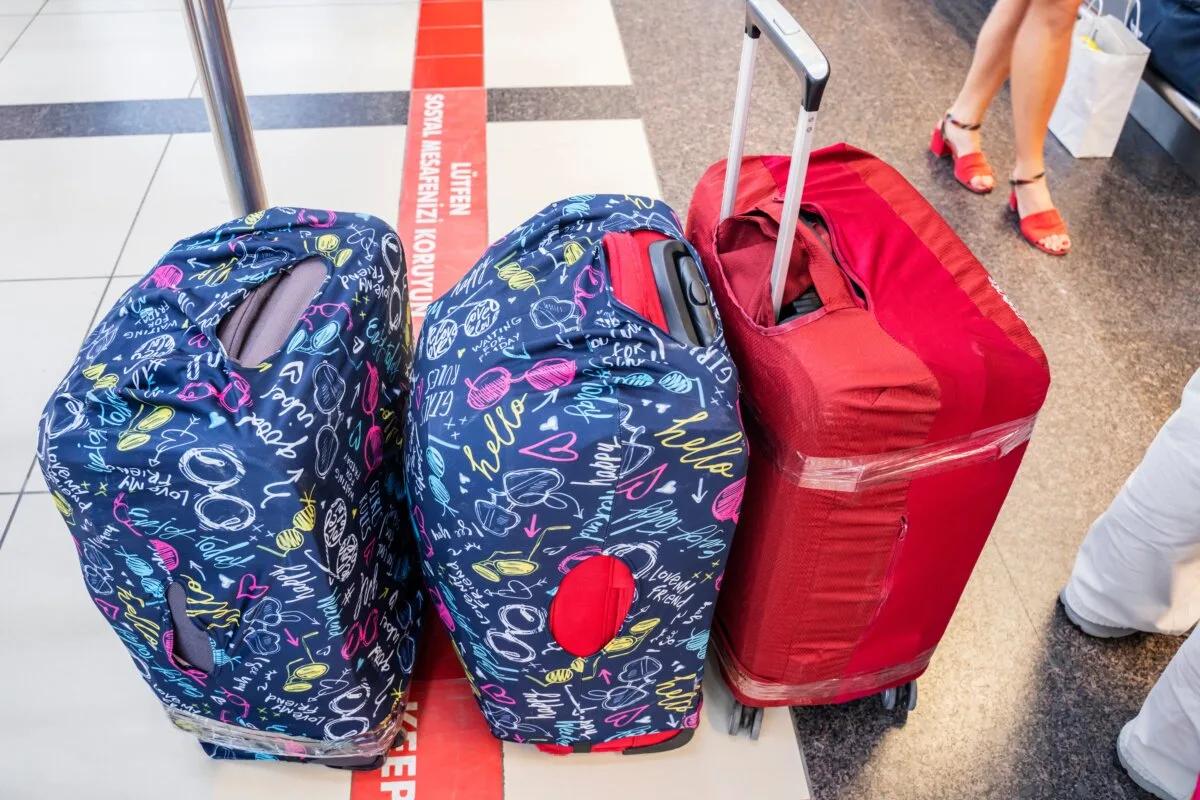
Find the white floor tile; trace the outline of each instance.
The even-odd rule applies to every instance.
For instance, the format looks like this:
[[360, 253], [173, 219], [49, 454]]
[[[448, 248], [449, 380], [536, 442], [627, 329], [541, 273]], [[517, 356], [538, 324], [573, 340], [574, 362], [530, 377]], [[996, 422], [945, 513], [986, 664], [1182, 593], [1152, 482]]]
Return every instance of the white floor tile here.
[[488, 88], [585, 85], [617, 85], [631, 83], [621, 38], [609, 0], [572, 0], [566, 4], [559, 0], [484, 0], [485, 84]]
[[604, 193], [637, 194], [658, 197], [660, 190], [644, 129], [640, 120], [587, 120], [581, 121], [492, 122], [487, 128], [489, 238], [493, 241], [554, 200], [575, 194]]
[[186, 97], [194, 78], [193, 59], [182, 15], [178, 10], [146, 13], [39, 14], [0, 64], [0, 104], [65, 102]]
[[730, 737], [725, 729], [733, 700], [720, 680], [716, 666], [710, 661], [705, 676], [701, 722], [691, 742], [678, 749], [662, 753], [628, 756], [598, 753], [585, 756], [549, 757], [528, 745], [504, 743], [504, 766], [505, 796], [522, 800], [562, 800], [564, 787], [569, 786], [571, 800], [696, 800], [700, 798], [786, 798], [790, 800], [806, 800], [811, 797], [802, 759], [788, 708], [767, 709], [758, 741], [752, 741], [746, 736]]
[[[375, 214], [394, 226], [397, 214], [404, 146], [404, 126], [258, 131], [256, 137], [269, 202], [274, 205], [296, 205]], [[176, 135], [172, 140], [118, 265], [118, 274], [141, 275], [148, 271], [174, 242], [232, 217], [210, 134]]]
[[182, 7], [181, 0], [48, 0], [41, 13], [46, 14], [63, 14], [117, 12], [166, 11], [179, 12]]
[[0, 659], [0, 702], [5, 722], [0, 728], [0, 752], [4, 752], [4, 796], [13, 798], [88, 797], [97, 798], [147, 798], [168, 795], [175, 800], [210, 800], [215, 766], [202, 753], [193, 738], [172, 728], [150, 690], [144, 685], [126, 651], [93, 604], [84, 586], [71, 538], [49, 495], [23, 496], [0, 555], [0, 626], [4, 639], [4, 658]]
[[37, 424], [42, 408], [74, 359], [106, 283], [106, 278], [58, 281], [23, 281], [7, 282], [0, 286], [5, 313], [0, 316], [0, 364], [15, 384], [5, 395], [0, 423], [0, 491], [19, 491], [34, 456]]
[[0, 538], [2, 538], [2, 532], [5, 526], [8, 524], [10, 515], [17, 500], [17, 494], [9, 494], [5, 495], [0, 495]]
[[[272, 798], [291, 800], [351, 800], [351, 772], [314, 765], [261, 761], [224, 761], [216, 764], [212, 800], [265, 800]], [[380, 776], [379, 782], [390, 782], [395, 779]], [[387, 794], [378, 794], [378, 798], [386, 798]], [[405, 797], [397, 792], [396, 797]]]
[[42, 6], [45, 0], [4, 0], [0, 5], [0, 13], [7, 15], [25, 14], [32, 15], [37, 13]]
[[[45, 481], [44, 477], [39, 469], [35, 467], [32, 471], [24, 490], [26, 494], [33, 493], [46, 493], [50, 491]], [[64, 373], [66, 368], [64, 364]]]
[[276, 94], [406, 90], [410, 88], [418, 4], [407, 2], [393, 5], [299, 6], [286, 9], [234, 7], [229, 15], [240, 70], [247, 94]]
[[232, 0], [230, 8], [275, 7], [325, 5], [386, 5], [402, 3], [418, 3], [420, 0]]
[[7, 14], [0, 17], [0, 57], [1, 59], [28, 24], [32, 17], [31, 15]]
[[11, 279], [105, 276], [110, 275], [167, 139], [163, 136], [124, 136], [0, 141], [0, 229], [22, 236], [41, 231], [38, 248], [0, 262], [0, 278]]

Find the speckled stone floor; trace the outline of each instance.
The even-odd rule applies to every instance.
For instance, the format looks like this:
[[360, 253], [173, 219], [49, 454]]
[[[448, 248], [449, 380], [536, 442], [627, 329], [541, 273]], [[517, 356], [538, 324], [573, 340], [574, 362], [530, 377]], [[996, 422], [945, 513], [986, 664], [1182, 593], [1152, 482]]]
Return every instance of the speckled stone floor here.
[[[818, 145], [844, 140], [872, 151], [899, 168], [937, 207], [994, 274], [1048, 351], [1055, 381], [1024, 467], [940, 649], [921, 685], [920, 706], [903, 725], [881, 713], [876, 700], [794, 713], [816, 798], [942, 799], [947, 798], [1144, 798], [1115, 764], [1113, 747], [1119, 727], [1133, 714], [1180, 642], [1155, 636], [1110, 643], [1092, 641], [1068, 624], [1055, 602], [1082, 536], [1137, 461], [1200, 361], [1197, 246], [1200, 242], [1200, 190], [1133, 121], [1127, 125], [1114, 158], [1076, 161], [1052, 139], [1047, 164], [1056, 200], [1070, 224], [1075, 250], [1066, 260], [1046, 257], [1021, 242], [1005, 213], [1003, 192], [980, 198], [962, 191], [926, 150], [929, 130], [953, 97], [970, 59], [974, 36], [990, 4], [981, 0], [792, 0], [786, 3], [831, 59], [832, 76], [817, 124]], [[640, 114], [644, 119], [665, 197], [682, 211], [703, 168], [724, 156], [740, 39], [740, 4], [732, 0], [614, 1]], [[798, 102], [785, 63], [773, 54], [759, 58], [748, 151], [787, 152]], [[998, 170], [1006, 170], [1013, 153], [1009, 97], [1003, 92], [985, 122], [985, 145]]]

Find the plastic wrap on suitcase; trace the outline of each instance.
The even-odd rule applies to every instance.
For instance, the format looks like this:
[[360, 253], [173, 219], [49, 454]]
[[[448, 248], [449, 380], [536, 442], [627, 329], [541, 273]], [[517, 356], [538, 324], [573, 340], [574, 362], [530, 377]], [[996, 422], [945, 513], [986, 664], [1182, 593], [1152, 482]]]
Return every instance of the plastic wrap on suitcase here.
[[871, 672], [820, 679], [802, 683], [791, 684], [753, 675], [737, 658], [729, 646], [717, 646], [713, 648], [723, 676], [735, 697], [752, 699], [756, 705], [815, 705], [828, 702], [832, 698], [869, 694], [908, 681], [912, 676], [921, 674], [928, 666], [935, 648], [925, 649], [910, 659]]
[[962, 436], [921, 446], [891, 452], [849, 457], [825, 457], [809, 455], [794, 449], [789, 450], [769, 436], [762, 437], [778, 469], [797, 486], [808, 489], [841, 492], [857, 492], [889, 483], [930, 476], [950, 470], [1000, 459], [1030, 439], [1036, 420], [1035, 414]]
[[391, 747], [400, 733], [403, 714], [401, 710], [395, 708], [382, 720], [368, 731], [341, 739], [314, 739], [265, 730], [254, 730], [234, 724], [225, 723], [176, 707], [166, 706], [165, 710], [170, 720], [180, 729], [193, 735], [202, 742], [236, 751], [277, 756], [283, 758], [322, 760], [380, 756]]

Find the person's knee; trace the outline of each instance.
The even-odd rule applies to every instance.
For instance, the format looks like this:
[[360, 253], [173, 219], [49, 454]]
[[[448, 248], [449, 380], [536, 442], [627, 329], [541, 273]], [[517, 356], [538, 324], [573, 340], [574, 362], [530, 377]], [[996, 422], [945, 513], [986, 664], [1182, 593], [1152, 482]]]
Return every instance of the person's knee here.
[[1076, 18], [1080, 0], [1031, 0], [1030, 7], [1031, 11], [1038, 14], [1047, 24], [1058, 30], [1068, 29], [1072, 27]]

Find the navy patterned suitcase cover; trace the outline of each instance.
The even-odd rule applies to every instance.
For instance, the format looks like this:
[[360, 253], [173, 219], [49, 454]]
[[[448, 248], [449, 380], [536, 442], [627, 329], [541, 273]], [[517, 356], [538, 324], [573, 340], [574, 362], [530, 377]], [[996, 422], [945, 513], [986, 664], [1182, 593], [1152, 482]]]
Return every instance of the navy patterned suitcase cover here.
[[[422, 600], [402, 486], [401, 447], [411, 345], [403, 249], [389, 225], [366, 215], [274, 207], [181, 241], [100, 320], [44, 410], [39, 433], [39, 459], [49, 487], [76, 544], [89, 593], [176, 724], [198, 736], [211, 756], [312, 759], [358, 765], [383, 753], [398, 734], [411, 669]], [[216, 338], [219, 323], [254, 287], [314, 256], [329, 273], [280, 349], [260, 365], [239, 366]], [[180, 639], [198, 636], [212, 651], [204, 669], [181, 657]]]
[[[554, 203], [494, 244], [450, 292], [431, 305], [417, 346], [406, 448], [407, 485], [430, 599], [455, 644], [494, 736], [520, 742], [548, 743], [581, 751], [602, 743], [695, 728], [710, 621], [741, 499], [747, 455], [737, 409], [737, 377], [720, 332], [708, 348], [678, 342], [614, 299], [600, 245], [606, 234], [649, 229], [682, 240], [679, 222], [670, 207], [646, 198], [589, 194]], [[591, 653], [566, 650], [572, 610], [554, 607], [575, 574], [594, 579], [622, 572], [632, 579], [632, 599], [613, 636]]]

